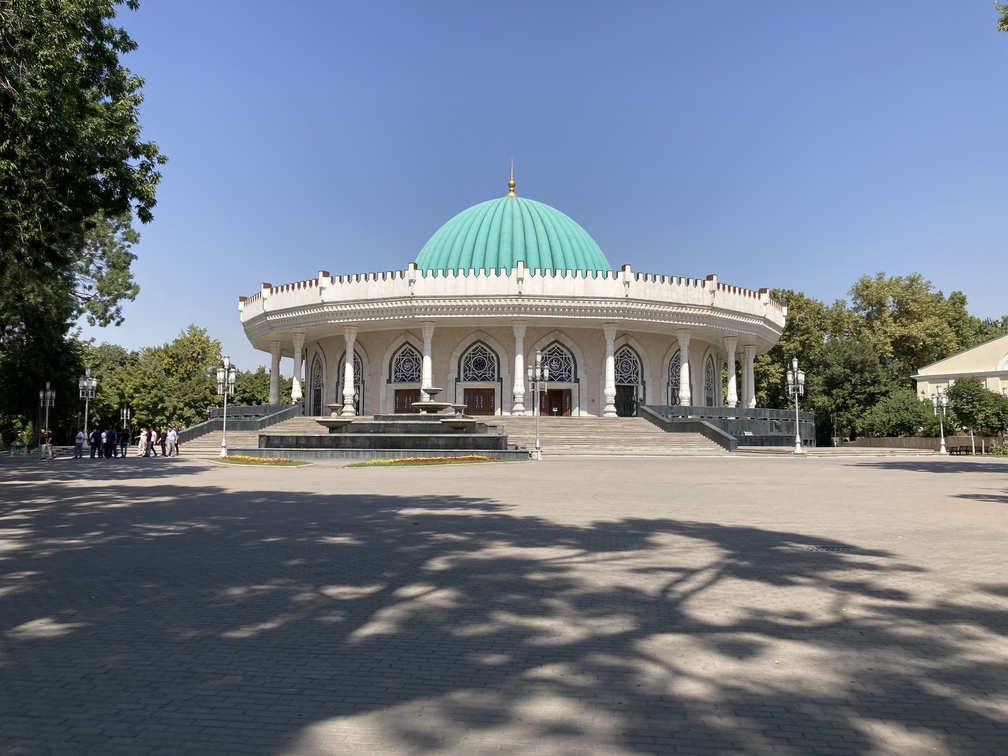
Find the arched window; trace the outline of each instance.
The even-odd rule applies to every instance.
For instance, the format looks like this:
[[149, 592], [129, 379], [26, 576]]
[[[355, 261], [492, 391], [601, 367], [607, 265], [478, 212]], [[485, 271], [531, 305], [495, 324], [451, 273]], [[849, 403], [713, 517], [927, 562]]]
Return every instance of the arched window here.
[[464, 382], [496, 382], [498, 378], [498, 362], [496, 354], [486, 345], [481, 342], [475, 342], [463, 356], [461, 361], [460, 380]]
[[[364, 394], [363, 371], [362, 361], [355, 349], [353, 357], [353, 383], [355, 399], [354, 404], [355, 413], [360, 414]], [[340, 373], [340, 379], [335, 391], [335, 401], [341, 403], [344, 401], [343, 392], [343, 376], [345, 369], [346, 354], [345, 352], [339, 357]]]
[[324, 371], [323, 362], [317, 353], [313, 359], [310, 373], [309, 392], [309, 403], [308, 411], [310, 416], [319, 416], [323, 414], [323, 377]]
[[549, 382], [573, 382], [575, 374], [575, 365], [573, 357], [569, 351], [558, 342], [552, 342], [543, 352], [543, 362], [549, 369]]
[[704, 386], [705, 406], [711, 407], [715, 406], [715, 370], [714, 361], [712, 356], [708, 356], [706, 363], [704, 377]]
[[680, 402], [680, 388], [681, 366], [681, 353], [677, 350], [670, 361], [669, 366], [668, 380], [669, 388], [669, 405], [678, 405]]
[[391, 368], [391, 383], [421, 383], [422, 359], [420, 352], [408, 342], [393, 356]]
[[629, 345], [625, 345], [616, 351], [614, 356], [615, 366], [615, 383], [618, 385], [639, 385], [641, 382], [641, 367], [639, 358], [633, 349]]

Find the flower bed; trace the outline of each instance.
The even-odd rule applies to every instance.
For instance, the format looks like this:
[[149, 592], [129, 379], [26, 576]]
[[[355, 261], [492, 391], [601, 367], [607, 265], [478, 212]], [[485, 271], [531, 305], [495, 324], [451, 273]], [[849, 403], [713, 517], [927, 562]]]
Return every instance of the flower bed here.
[[478, 455], [467, 455], [455, 457], [412, 457], [392, 459], [376, 460], [348, 465], [347, 467], [406, 466], [416, 466], [473, 463], [488, 462], [492, 461], [489, 457]]

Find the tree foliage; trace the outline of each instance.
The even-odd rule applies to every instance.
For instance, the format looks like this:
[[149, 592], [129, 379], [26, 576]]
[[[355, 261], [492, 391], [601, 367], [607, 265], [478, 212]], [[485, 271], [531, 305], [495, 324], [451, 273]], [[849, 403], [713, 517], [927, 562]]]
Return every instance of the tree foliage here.
[[[902, 434], [908, 426], [894, 420], [898, 405], [910, 412], [902, 391], [912, 391], [911, 374], [919, 368], [1008, 332], [1008, 318], [982, 320], [968, 313], [966, 295], [955, 290], [947, 298], [919, 274], [892, 277], [881, 273], [860, 277], [850, 289], [851, 304], [840, 300], [829, 306], [795, 291], [773, 290], [771, 296], [788, 304], [788, 315], [780, 340], [768, 353], [756, 359], [755, 372], [758, 405], [783, 409], [792, 405], [785, 388], [785, 372], [792, 358], [797, 357], [808, 378], [803, 408], [814, 412], [819, 440], [825, 443], [836, 427], [844, 435], [855, 436], [868, 432], [876, 436], [885, 425]], [[930, 435], [934, 423], [921, 421], [917, 426]]]
[[1001, 3], [995, 2], [994, 5], [997, 11], [1001, 14], [998, 20], [997, 25], [998, 30], [1004, 32], [1008, 32], [1008, 3]]
[[31, 413], [31, 393], [73, 353], [67, 338], [74, 321], [82, 312], [98, 323], [120, 322], [119, 301], [135, 296], [135, 286], [128, 271], [131, 260], [129, 218], [150, 222], [164, 157], [153, 142], [142, 140], [137, 111], [142, 99], [142, 80], [122, 65], [119, 58], [136, 48], [132, 39], [113, 23], [117, 6], [138, 7], [134, 0], [8, 0], [0, 4], [0, 376], [13, 391], [0, 391], [0, 416], [27, 416]]
[[938, 434], [938, 422], [933, 412], [931, 403], [917, 397], [913, 390], [901, 387], [896, 389], [878, 401], [865, 415], [863, 425], [864, 432], [869, 435], [879, 437], [892, 437], [922, 435], [929, 436]]

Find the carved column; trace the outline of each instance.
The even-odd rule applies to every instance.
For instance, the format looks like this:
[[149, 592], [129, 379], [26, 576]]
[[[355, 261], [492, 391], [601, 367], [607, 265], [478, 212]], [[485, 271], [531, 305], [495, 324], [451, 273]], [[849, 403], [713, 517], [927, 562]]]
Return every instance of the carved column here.
[[275, 340], [269, 342], [271, 357], [269, 397], [268, 401], [272, 405], [279, 404], [279, 384], [280, 372], [281, 350], [281, 342]]
[[431, 322], [424, 322], [421, 327], [423, 339], [422, 374], [422, 388], [427, 388], [432, 386], [432, 340], [435, 324]]
[[354, 349], [357, 326], [344, 326], [344, 333], [346, 344], [346, 354], [344, 368], [342, 395], [343, 395], [343, 406], [341, 414], [345, 416], [354, 416], [356, 412], [354, 405]]
[[[292, 390], [292, 400], [296, 403], [300, 402], [303, 397], [302, 386], [302, 352], [306, 336], [304, 332], [296, 332], [292, 334], [294, 347], [294, 366]], [[321, 411], [317, 407], [317, 411]]]
[[513, 323], [513, 329], [515, 340], [514, 374], [513, 391], [513, 401], [511, 411], [511, 415], [526, 415], [525, 405], [524, 407], [525, 389], [524, 346], [524, 337], [526, 330], [526, 323], [521, 321]]
[[604, 384], [604, 398], [603, 417], [616, 417], [617, 413], [615, 405], [616, 391], [615, 376], [614, 343], [616, 332], [616, 324], [605, 324], [603, 329], [606, 342]]
[[736, 369], [735, 365], [736, 359], [737, 337], [725, 337], [724, 342], [727, 352], [727, 373], [728, 377], [727, 392], [727, 406], [733, 408], [738, 405], [739, 399], [737, 390]]
[[754, 372], [755, 345], [745, 345], [743, 348], [745, 356], [746, 374], [746, 407], [751, 408], [756, 407]]
[[689, 346], [691, 335], [689, 330], [683, 329], [676, 332], [679, 345], [680, 357], [680, 406], [692, 406], [690, 366], [689, 361]]

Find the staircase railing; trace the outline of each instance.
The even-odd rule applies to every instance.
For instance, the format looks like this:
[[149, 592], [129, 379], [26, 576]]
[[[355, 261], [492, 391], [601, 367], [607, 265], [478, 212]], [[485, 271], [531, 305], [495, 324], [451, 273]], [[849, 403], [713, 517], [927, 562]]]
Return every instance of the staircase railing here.
[[[285, 405], [240, 406], [227, 408], [228, 431], [256, 431], [301, 415], [301, 404]], [[192, 441], [206, 434], [223, 430], [223, 423], [224, 412], [222, 408], [215, 408], [210, 410], [211, 419], [179, 431], [179, 442], [184, 444]]]
[[698, 433], [731, 452], [736, 450], [738, 446], [738, 440], [732, 435], [706, 420], [699, 418], [665, 416], [649, 406], [641, 405], [638, 409], [638, 415], [667, 432], [674, 433]]

